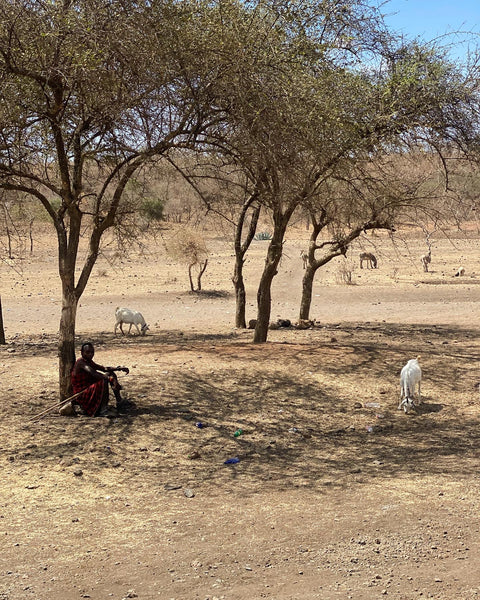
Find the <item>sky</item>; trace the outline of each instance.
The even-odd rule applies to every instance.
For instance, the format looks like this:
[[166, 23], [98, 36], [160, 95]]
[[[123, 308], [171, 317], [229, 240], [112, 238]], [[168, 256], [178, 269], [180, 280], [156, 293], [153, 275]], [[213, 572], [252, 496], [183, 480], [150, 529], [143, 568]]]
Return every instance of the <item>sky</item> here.
[[[387, 14], [386, 21], [391, 28], [410, 38], [419, 36], [428, 42], [445, 34], [451, 34], [456, 31], [468, 32], [472, 31], [478, 34], [478, 38], [470, 36], [470, 43], [480, 43], [480, 0], [391, 0], [382, 7], [382, 13]], [[459, 40], [458, 36], [451, 35], [445, 38], [445, 43]], [[465, 44], [462, 49], [458, 48], [453, 54], [466, 52]], [[463, 36], [464, 39], [469, 36]]]

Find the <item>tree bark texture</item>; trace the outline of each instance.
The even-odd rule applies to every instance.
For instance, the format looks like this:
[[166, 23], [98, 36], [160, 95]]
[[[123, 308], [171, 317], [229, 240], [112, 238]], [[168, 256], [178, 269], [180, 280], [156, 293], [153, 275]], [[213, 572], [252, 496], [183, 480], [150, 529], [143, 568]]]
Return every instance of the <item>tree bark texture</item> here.
[[69, 292], [64, 290], [62, 294], [62, 306], [60, 322], [58, 347], [59, 365], [59, 374], [60, 402], [71, 395], [71, 385], [70, 376], [75, 360], [75, 330], [78, 301], [74, 292]]
[[303, 278], [302, 283], [302, 293], [300, 306], [299, 319], [302, 320], [308, 320], [310, 317], [310, 313], [313, 290], [313, 282], [316, 270], [312, 265], [307, 265]]
[[242, 235], [247, 213], [257, 198], [257, 194], [253, 193], [248, 199], [243, 206], [236, 225], [234, 245], [235, 251], [235, 258], [234, 273], [232, 279], [234, 285], [236, 302], [235, 321], [235, 327], [246, 329], [246, 293], [243, 275], [243, 268], [245, 261], [245, 255], [249, 248], [255, 234], [261, 210], [261, 205], [254, 206], [251, 219], [245, 239], [242, 244]]
[[271, 285], [274, 277], [277, 273], [278, 266], [282, 256], [284, 235], [293, 210], [293, 206], [283, 213], [274, 214], [274, 230], [272, 238], [268, 248], [264, 269], [262, 274], [257, 293], [257, 321], [254, 333], [254, 343], [264, 343], [267, 339], [271, 310]]
[[234, 284], [236, 304], [235, 317], [235, 327], [245, 329], [246, 327], [246, 293], [243, 276], [243, 268], [244, 260], [239, 260], [237, 256], [236, 258], [234, 270], [234, 274], [232, 279]]

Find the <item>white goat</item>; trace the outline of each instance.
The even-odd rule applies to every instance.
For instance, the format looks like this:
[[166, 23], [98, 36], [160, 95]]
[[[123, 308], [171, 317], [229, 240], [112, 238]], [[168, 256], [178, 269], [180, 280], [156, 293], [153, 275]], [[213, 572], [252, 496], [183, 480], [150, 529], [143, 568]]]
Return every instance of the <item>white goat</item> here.
[[466, 275], [465, 274], [465, 269], [464, 267], [460, 267], [457, 271], [454, 276], [457, 277]]
[[[132, 325], [135, 325], [137, 329], [139, 335], [144, 335], [149, 328], [146, 323], [144, 318], [140, 312], [126, 308], [117, 307], [115, 311], [116, 322], [114, 330], [114, 334], [116, 334], [119, 325], [123, 336], [124, 334], [125, 336], [122, 325], [125, 324], [129, 324], [128, 335], [131, 331]], [[140, 324], [141, 328], [138, 328]]]
[[415, 388], [418, 384], [418, 403], [421, 404], [421, 386], [422, 372], [419, 363], [419, 355], [417, 358], [409, 360], [406, 365], [402, 368], [400, 376], [401, 390], [401, 397], [398, 409], [403, 409], [405, 413], [408, 413], [411, 408], [415, 408], [414, 398], [415, 392]]

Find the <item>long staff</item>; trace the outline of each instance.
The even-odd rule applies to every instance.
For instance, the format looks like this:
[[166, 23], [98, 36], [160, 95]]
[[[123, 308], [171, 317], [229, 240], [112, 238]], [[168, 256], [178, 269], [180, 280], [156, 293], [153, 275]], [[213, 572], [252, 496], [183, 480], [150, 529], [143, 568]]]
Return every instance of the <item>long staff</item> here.
[[65, 405], [82, 394], [84, 390], [82, 390], [82, 391], [75, 394], [61, 402], [57, 402], [53, 405], [46, 409], [40, 413], [30, 418], [27, 422], [31, 422], [43, 416], [52, 411], [56, 408], [58, 409]]

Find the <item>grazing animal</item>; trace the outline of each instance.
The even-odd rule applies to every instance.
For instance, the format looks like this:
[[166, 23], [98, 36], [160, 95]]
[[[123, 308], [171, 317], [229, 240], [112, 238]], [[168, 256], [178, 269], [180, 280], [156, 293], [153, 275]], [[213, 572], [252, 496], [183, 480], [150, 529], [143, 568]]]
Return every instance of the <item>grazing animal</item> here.
[[128, 335], [131, 331], [132, 325], [136, 326], [138, 334], [143, 336], [149, 328], [146, 323], [144, 318], [140, 312], [126, 308], [121, 308], [117, 307], [115, 311], [116, 322], [114, 330], [114, 334], [116, 334], [119, 325], [122, 335], [125, 335], [122, 325], [125, 324], [129, 324]]
[[424, 272], [428, 272], [428, 266], [431, 262], [431, 250], [429, 249], [428, 253], [424, 255], [421, 257], [421, 261], [423, 266]]
[[305, 269], [307, 268], [308, 260], [308, 253], [304, 250], [302, 248], [300, 255], [301, 258], [303, 262], [303, 269]]
[[418, 403], [421, 404], [421, 386], [422, 372], [419, 363], [419, 355], [417, 358], [409, 360], [402, 369], [400, 374], [401, 394], [400, 403], [398, 407], [399, 410], [403, 408], [404, 412], [408, 413], [411, 408], [415, 408], [414, 396], [415, 394], [415, 387], [418, 386]]
[[367, 269], [370, 268], [377, 268], [377, 259], [374, 254], [365, 252], [361, 252], [359, 257], [360, 259], [360, 268], [363, 269], [363, 262], [366, 261], [367, 265]]
[[464, 267], [460, 267], [457, 271], [454, 276], [457, 277], [465, 275], [465, 269]]

